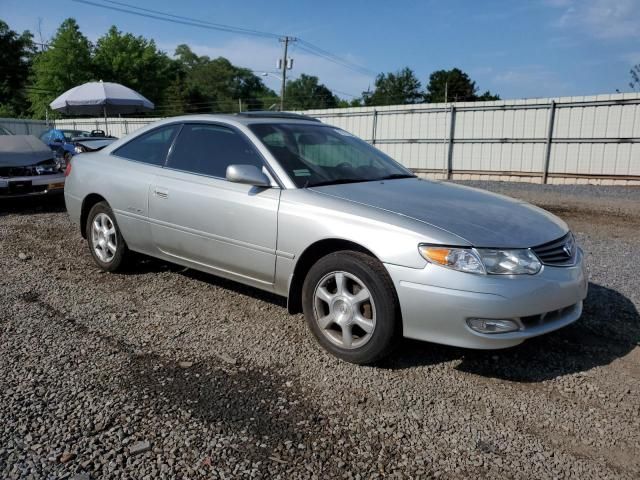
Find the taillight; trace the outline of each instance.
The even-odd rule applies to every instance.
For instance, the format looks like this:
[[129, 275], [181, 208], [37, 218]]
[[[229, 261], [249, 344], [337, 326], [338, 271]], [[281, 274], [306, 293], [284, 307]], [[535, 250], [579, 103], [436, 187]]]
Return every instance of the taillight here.
[[67, 161], [64, 174], [65, 176], [66, 177], [70, 175], [71, 171], [71, 161], [70, 157]]

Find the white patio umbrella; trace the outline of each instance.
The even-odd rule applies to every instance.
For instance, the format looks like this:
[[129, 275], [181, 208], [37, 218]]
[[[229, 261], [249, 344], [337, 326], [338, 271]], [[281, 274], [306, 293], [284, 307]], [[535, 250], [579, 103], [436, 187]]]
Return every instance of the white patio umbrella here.
[[104, 115], [107, 130], [107, 114], [123, 114], [136, 113], [153, 110], [155, 105], [139, 93], [121, 84], [100, 81], [86, 83], [71, 89], [65, 92], [50, 103], [50, 109], [68, 114], [87, 115]]

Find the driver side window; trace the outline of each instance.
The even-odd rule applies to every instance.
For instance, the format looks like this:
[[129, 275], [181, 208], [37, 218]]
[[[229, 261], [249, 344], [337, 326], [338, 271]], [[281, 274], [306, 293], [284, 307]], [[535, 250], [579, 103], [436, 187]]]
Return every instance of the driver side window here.
[[253, 165], [259, 168], [263, 166], [262, 158], [250, 142], [241, 134], [230, 128], [214, 124], [185, 124], [178, 137], [168, 160], [167, 167], [197, 174], [221, 178], [225, 178], [227, 166], [235, 164]]

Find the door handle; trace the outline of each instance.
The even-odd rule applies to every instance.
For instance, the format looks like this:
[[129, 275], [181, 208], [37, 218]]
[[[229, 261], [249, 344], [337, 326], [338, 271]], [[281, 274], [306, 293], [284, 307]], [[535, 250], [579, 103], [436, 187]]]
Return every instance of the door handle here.
[[156, 197], [163, 198], [168, 198], [168, 189], [160, 187], [155, 187], [153, 192]]

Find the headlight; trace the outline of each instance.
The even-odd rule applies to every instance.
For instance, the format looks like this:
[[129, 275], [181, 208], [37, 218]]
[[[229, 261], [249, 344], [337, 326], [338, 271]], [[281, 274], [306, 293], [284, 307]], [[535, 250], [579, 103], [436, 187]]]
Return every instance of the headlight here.
[[75, 153], [81, 153], [85, 152], [85, 148], [79, 145], [76, 145], [74, 148]]
[[489, 249], [481, 249], [420, 245], [419, 250], [421, 255], [428, 261], [435, 264], [463, 272], [481, 274], [536, 274], [541, 269], [541, 264], [537, 257], [528, 249], [511, 249], [507, 250]]
[[471, 273], [484, 274], [485, 270], [479, 257], [473, 250], [462, 248], [434, 246], [420, 245], [419, 250], [422, 256], [428, 261], [445, 267], [464, 272]]
[[477, 250], [481, 257], [487, 273], [492, 274], [534, 274], [538, 273], [541, 267], [541, 263], [532, 251], [528, 249], [498, 250], [493, 249], [479, 249]]

